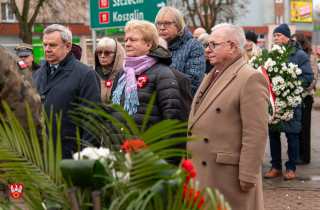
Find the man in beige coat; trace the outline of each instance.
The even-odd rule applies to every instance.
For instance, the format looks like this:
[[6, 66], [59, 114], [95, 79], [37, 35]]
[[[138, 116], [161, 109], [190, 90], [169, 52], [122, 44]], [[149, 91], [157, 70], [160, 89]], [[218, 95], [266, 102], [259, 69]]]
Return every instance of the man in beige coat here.
[[243, 27], [226, 23], [217, 25], [213, 28], [206, 47], [210, 62], [215, 67], [204, 79], [195, 95], [189, 117], [190, 122], [188, 136], [199, 138], [199, 140], [187, 143], [187, 149], [190, 153], [189, 157], [193, 163], [197, 172], [197, 178], [200, 182], [200, 188], [216, 188], [222, 193], [232, 209], [241, 210], [258, 210], [263, 209], [263, 199], [261, 169], [268, 133], [268, 118], [269, 90], [268, 83], [264, 75], [249, 66], [242, 57], [245, 41]]

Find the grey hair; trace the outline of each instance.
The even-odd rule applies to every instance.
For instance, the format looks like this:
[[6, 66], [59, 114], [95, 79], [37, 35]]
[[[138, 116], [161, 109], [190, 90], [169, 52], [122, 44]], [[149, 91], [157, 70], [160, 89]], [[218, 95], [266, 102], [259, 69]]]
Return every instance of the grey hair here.
[[243, 53], [245, 44], [246, 42], [244, 30], [240, 25], [236, 25], [229, 23], [220, 23], [222, 24], [215, 25], [211, 30], [212, 32], [216, 30], [221, 28], [225, 29], [224, 32], [224, 36], [225, 40], [223, 41], [235, 41], [236, 43], [238, 53], [241, 54]]
[[67, 43], [68, 42], [72, 43], [72, 34], [69, 28], [58, 24], [53, 24], [49, 26], [42, 32], [45, 34], [49, 34], [55, 32], [55, 31], [59, 31], [62, 39], [63, 43]]
[[166, 41], [164, 41], [166, 40], [161, 37], [159, 37], [159, 45], [166, 49], [168, 49], [168, 45]]
[[199, 40], [203, 46], [204, 45], [208, 43], [208, 39], [210, 35], [207, 33], [203, 33], [205, 34], [201, 34], [198, 38], [198, 42]]
[[176, 35], [181, 36], [184, 34], [185, 22], [181, 13], [178, 9], [171, 7], [162, 7], [159, 11], [156, 17], [155, 21], [157, 22], [157, 20], [162, 19], [166, 13], [168, 13], [172, 14], [173, 18], [173, 20], [175, 24], [179, 29], [178, 34]]
[[98, 42], [97, 46], [97, 50], [100, 50], [106, 47], [107, 47], [113, 52], [117, 51], [116, 50], [116, 43], [114, 39], [106, 37], [104, 37]]

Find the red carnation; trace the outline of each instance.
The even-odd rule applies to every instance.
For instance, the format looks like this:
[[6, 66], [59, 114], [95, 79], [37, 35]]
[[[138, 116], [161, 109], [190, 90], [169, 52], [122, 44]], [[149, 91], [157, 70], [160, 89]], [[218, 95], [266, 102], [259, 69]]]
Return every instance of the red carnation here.
[[[189, 205], [189, 203], [194, 192], [194, 189], [192, 188], [190, 188], [189, 194], [187, 197], [188, 188], [187, 184], [184, 184], [183, 195], [183, 199], [188, 198], [187, 202]], [[196, 203], [200, 195], [200, 191], [198, 189], [195, 194], [195, 195], [192, 205], [194, 206]], [[205, 201], [203, 197], [202, 196], [199, 205], [198, 203], [198, 208], [200, 209], [204, 203]]]
[[221, 205], [220, 202], [217, 202], [217, 207], [219, 207], [215, 210], [227, 210], [226, 206], [225, 208], [224, 205]]
[[139, 148], [145, 148], [147, 145], [144, 143], [145, 142], [138, 139], [136, 140], [126, 140], [122, 146], [120, 147], [126, 152], [130, 152], [132, 148], [133, 149], [137, 151], [141, 149]]
[[182, 163], [181, 168], [184, 168], [187, 173], [186, 179], [186, 183], [188, 183], [190, 179], [191, 178], [195, 178], [197, 174], [194, 168], [193, 164], [190, 160], [186, 159], [184, 159]]

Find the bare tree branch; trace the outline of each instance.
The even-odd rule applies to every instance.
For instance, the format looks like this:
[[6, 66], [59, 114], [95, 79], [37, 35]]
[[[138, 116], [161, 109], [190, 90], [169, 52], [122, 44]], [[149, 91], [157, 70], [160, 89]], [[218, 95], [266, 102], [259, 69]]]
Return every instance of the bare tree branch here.
[[189, 0], [183, 0], [187, 5], [185, 11], [187, 15], [191, 20], [194, 27], [197, 28], [199, 25], [196, 24], [200, 22], [200, 26], [204, 28], [208, 33], [212, 27], [219, 21], [225, 21], [226, 18], [231, 18], [235, 19], [235, 18], [243, 15], [245, 11], [245, 5], [248, 4], [249, 0], [204, 0], [200, 1], [196, 0], [191, 0], [192, 4], [191, 6]]

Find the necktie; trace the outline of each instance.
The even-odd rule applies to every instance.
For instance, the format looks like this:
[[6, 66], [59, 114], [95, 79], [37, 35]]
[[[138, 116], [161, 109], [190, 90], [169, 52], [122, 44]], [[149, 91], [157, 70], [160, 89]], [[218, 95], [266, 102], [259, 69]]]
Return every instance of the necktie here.
[[50, 71], [51, 77], [54, 75], [56, 68], [53, 66], [51, 66], [51, 73]]
[[212, 83], [218, 75], [219, 73], [219, 71], [216, 71], [214, 76], [210, 84], [211, 86]]

